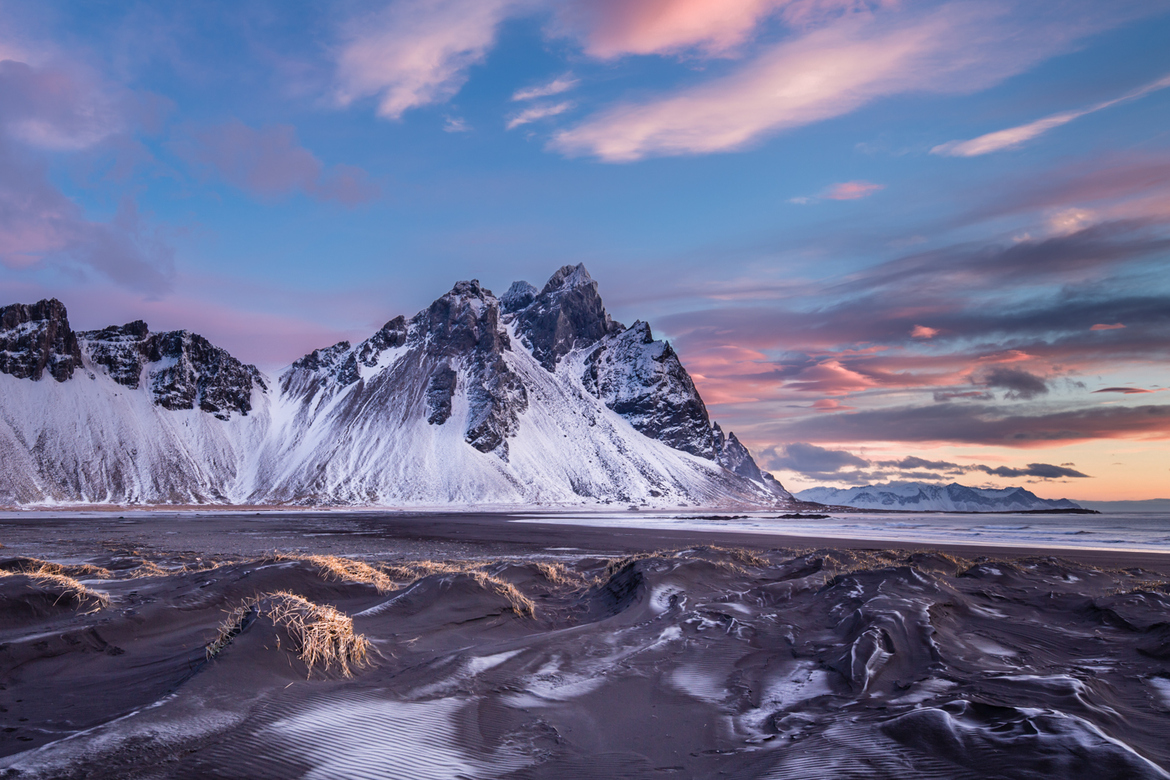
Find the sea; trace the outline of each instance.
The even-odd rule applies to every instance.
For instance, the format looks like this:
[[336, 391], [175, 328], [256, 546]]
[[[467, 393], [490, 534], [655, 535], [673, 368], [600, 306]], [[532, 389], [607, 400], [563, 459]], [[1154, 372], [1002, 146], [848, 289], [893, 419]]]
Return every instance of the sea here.
[[774, 512], [699, 516], [677, 512], [644, 510], [607, 513], [583, 512], [579, 514], [563, 512], [529, 515], [514, 522], [527, 522], [686, 531], [711, 531], [831, 539], [846, 539], [946, 545], [1005, 546], [1024, 548], [1148, 552], [1170, 552], [1170, 512], [1114, 512], [1097, 514], [961, 513], [865, 513], [833, 514], [823, 519], [785, 519]]

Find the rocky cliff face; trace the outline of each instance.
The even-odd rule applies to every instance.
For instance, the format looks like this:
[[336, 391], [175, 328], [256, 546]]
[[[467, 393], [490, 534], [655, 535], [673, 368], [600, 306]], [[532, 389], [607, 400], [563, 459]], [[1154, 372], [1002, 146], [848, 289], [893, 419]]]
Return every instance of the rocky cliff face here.
[[649, 324], [638, 321], [629, 328], [600, 340], [588, 353], [582, 380], [587, 389], [644, 434], [676, 448], [707, 459], [716, 459], [717, 453], [711, 422], [707, 411], [689, 375], [668, 343], [654, 340]]
[[143, 382], [149, 390], [154, 403], [168, 410], [199, 409], [226, 420], [233, 412], [244, 415], [251, 411], [253, 390], [268, 390], [261, 374], [255, 366], [243, 364], [224, 350], [213, 345], [201, 336], [185, 330], [151, 334], [145, 322], [136, 322], [78, 334], [82, 348], [94, 366], [102, 368], [117, 384], [136, 390]]
[[77, 339], [69, 325], [65, 306], [55, 298], [30, 305], [16, 304], [0, 308], [0, 372], [22, 379], [40, 380], [45, 372], [58, 382], [68, 381], [82, 362]]
[[561, 267], [549, 280], [539, 294], [529, 296], [529, 291], [536, 289], [524, 282], [515, 282], [506, 296], [509, 314], [522, 341], [541, 365], [550, 371], [555, 370], [558, 361], [572, 350], [586, 347], [595, 343], [603, 337], [622, 328], [620, 324], [612, 322], [598, 293], [597, 285], [582, 265]]
[[[565, 266], [540, 289], [519, 281], [499, 300], [476, 280], [462, 282], [412, 318], [395, 317], [365, 341], [316, 349], [281, 372], [277, 383], [187, 330], [153, 334], [142, 321], [73, 335], [59, 302], [4, 308], [3, 355], [0, 400], [0, 454], [16, 465], [0, 477], [0, 502], [48, 500], [345, 504], [631, 504], [697, 506], [778, 504], [791, 498], [736, 439], [713, 425], [696, 388], [672, 348], [640, 321], [629, 328], [612, 321], [585, 267]], [[39, 372], [50, 371], [60, 389], [51, 393], [30, 389]]]

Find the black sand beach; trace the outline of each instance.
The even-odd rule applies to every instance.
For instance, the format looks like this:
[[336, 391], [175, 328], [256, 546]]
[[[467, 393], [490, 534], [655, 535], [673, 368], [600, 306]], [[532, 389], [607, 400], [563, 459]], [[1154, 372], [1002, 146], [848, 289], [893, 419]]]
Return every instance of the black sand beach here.
[[[680, 777], [843, 778], [1156, 778], [1169, 776], [1170, 658], [1170, 554], [935, 547], [739, 534], [668, 532], [509, 522], [504, 515], [343, 513], [36, 513], [6, 516], [0, 527], [0, 772], [14, 777], [91, 778], [452, 778]], [[308, 667], [304, 656], [328, 617], [344, 652]]]

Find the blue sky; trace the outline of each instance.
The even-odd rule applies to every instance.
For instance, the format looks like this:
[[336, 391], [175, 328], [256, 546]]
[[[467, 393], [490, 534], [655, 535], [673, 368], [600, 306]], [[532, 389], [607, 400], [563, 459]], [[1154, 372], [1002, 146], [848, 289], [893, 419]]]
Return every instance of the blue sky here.
[[617, 320], [645, 319], [675, 344], [712, 409], [787, 484], [798, 487], [920, 477], [999, 485], [1025, 483], [1042, 494], [1114, 499], [1163, 495], [1170, 474], [1167, 358], [1170, 354], [1170, 8], [1163, 2], [922, 2], [891, 0], [399, 0], [386, 3], [41, 3], [0, 2], [0, 285], [5, 303], [57, 296], [80, 329], [145, 318], [154, 329], [190, 328], [269, 371], [341, 338], [362, 338], [396, 314], [418, 311], [459, 279], [476, 277], [498, 292], [520, 277], [539, 284], [562, 264], [585, 262]]

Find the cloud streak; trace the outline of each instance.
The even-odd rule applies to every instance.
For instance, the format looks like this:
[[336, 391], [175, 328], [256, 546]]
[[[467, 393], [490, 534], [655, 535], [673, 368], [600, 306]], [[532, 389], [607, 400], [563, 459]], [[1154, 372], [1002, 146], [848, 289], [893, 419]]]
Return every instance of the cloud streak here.
[[556, 135], [550, 147], [567, 155], [591, 155], [608, 162], [629, 162], [653, 156], [714, 153], [740, 149], [768, 135], [847, 114], [881, 97], [917, 92], [958, 94], [986, 88], [1068, 47], [1071, 41], [1094, 30], [1082, 19], [1076, 24], [1056, 19], [1015, 19], [1004, 6], [993, 3], [952, 2], [929, 11], [848, 15], [772, 46], [730, 74], [663, 97], [613, 106]]
[[1124, 103], [1136, 100], [1170, 86], [1170, 73], [1157, 80], [1129, 92], [1117, 98], [1101, 102], [1082, 109], [1062, 112], [1022, 125], [986, 134], [967, 141], [952, 141], [933, 147], [930, 153], [944, 156], [973, 157], [1016, 148], [1054, 129], [1087, 115]]
[[943, 403], [929, 406], [868, 410], [806, 418], [775, 426], [769, 432], [779, 441], [839, 442], [862, 441], [876, 442], [957, 443], [1023, 448], [1046, 447], [1103, 439], [1128, 439], [1158, 441], [1170, 440], [1170, 405], [1152, 405], [1132, 407], [1104, 406], [1032, 415], [1009, 414], [999, 407], [985, 404], [960, 405]]
[[823, 447], [806, 442], [796, 442], [769, 448], [761, 452], [760, 461], [767, 469], [792, 471], [809, 478], [860, 483], [894, 479], [927, 479], [931, 480], [952, 479], [965, 474], [980, 473], [1007, 479], [1027, 478], [1044, 480], [1063, 479], [1085, 479], [1091, 476], [1066, 465], [1030, 463], [1024, 467], [992, 466], [985, 464], [962, 464], [946, 461], [934, 461], [915, 456], [910, 456], [895, 460], [871, 460], [860, 457], [846, 450]]
[[526, 101], [561, 94], [576, 87], [579, 81], [570, 74], [566, 74], [557, 77], [546, 83], [531, 87], [520, 89], [513, 93], [511, 101]]
[[526, 109], [510, 117], [506, 124], [506, 129], [511, 130], [523, 125], [561, 114], [573, 108], [575, 103], [569, 101], [564, 101], [554, 104], [536, 105]]
[[375, 98], [378, 115], [391, 120], [398, 120], [410, 109], [446, 101], [456, 93], [467, 80], [469, 69], [483, 60], [495, 41], [498, 27], [507, 16], [531, 5], [521, 0], [399, 0], [378, 13], [350, 22], [346, 39], [337, 54], [335, 98], [342, 107], [365, 98]]

